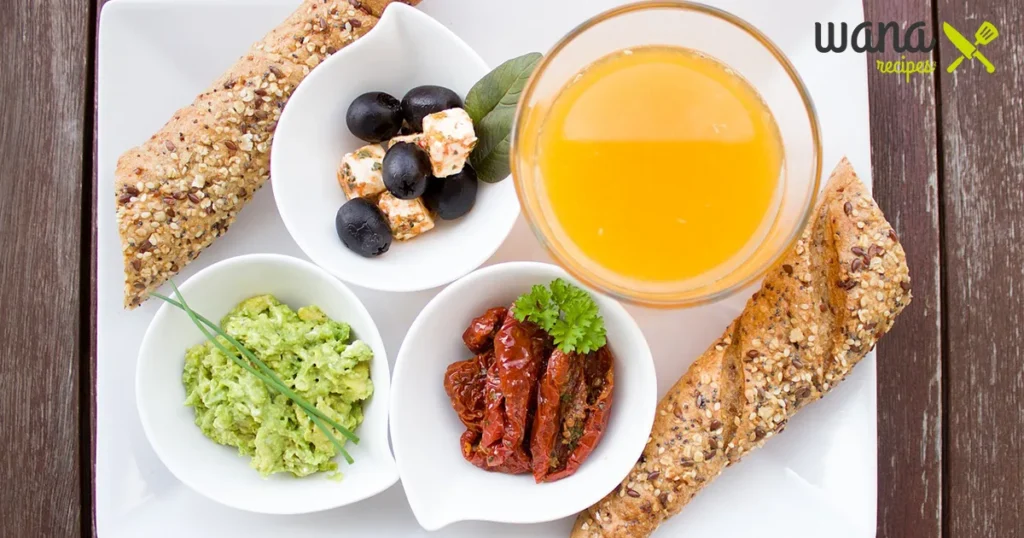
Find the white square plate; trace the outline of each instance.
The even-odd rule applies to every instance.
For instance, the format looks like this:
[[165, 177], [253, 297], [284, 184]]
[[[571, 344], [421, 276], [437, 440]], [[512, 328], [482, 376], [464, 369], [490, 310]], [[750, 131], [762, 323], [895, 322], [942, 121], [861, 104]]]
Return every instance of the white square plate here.
[[[140, 340], [158, 305], [152, 301], [132, 312], [122, 310], [122, 267], [114, 214], [113, 173], [118, 154], [146, 139], [266, 32], [291, 12], [298, 0], [112, 0], [102, 11], [99, 40], [98, 234], [96, 520], [100, 537], [315, 536], [427, 536], [415, 523], [399, 483], [377, 497], [345, 508], [304, 516], [262, 516], [234, 510], [207, 500], [175, 480], [154, 454], [141, 430], [132, 389]], [[876, 511], [875, 363], [872, 355], [832, 394], [792, 419], [786, 432], [726, 472], [658, 532], [660, 536], [728, 535], [789, 538], [818, 536], [822, 528], [830, 528], [830, 536], [865, 538], [874, 535]], [[845, 153], [865, 180], [870, 181], [867, 73], [863, 54], [821, 54], [814, 48], [814, 22], [863, 20], [861, 0], [778, 0], [721, 0], [710, 2], [751, 21], [779, 44], [798, 68], [815, 101], [823, 130], [825, 176]], [[421, 8], [469, 42], [491, 66], [530, 50], [544, 51], [577, 23], [623, 0], [426, 0]], [[669, 313], [629, 307], [649, 340], [657, 364], [660, 390], [664, 392], [739, 312], [750, 290], [718, 304]], [[184, 271], [179, 280], [218, 260], [248, 252], [275, 252], [303, 257], [280, 221], [269, 189], [262, 189], [227, 235]], [[410, 322], [437, 290], [400, 294], [355, 289], [378, 324], [387, 349], [397, 351]], [[518, 536], [568, 536], [570, 519], [537, 525], [519, 526], [478, 523], [459, 523], [431, 535], [441, 537]], [[521, 220], [492, 261], [550, 260]]]

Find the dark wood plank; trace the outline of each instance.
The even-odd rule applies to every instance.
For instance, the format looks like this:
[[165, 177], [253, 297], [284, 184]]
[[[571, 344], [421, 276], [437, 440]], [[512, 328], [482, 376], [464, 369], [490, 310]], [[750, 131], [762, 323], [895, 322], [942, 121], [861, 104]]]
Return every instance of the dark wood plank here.
[[[87, 113], [91, 119], [91, 130], [86, 136], [92, 140], [88, 149], [90, 156], [84, 179], [89, 194], [88, 207], [84, 210], [89, 220], [83, 236], [88, 239], [87, 253], [88, 261], [83, 264], [83, 286], [88, 286], [89, 307], [87, 311], [88, 318], [82, 325], [88, 332], [88, 343], [84, 351], [83, 374], [88, 376], [87, 385], [82, 392], [84, 398], [88, 398], [88, 432], [83, 431], [83, 437], [88, 439], [84, 462], [87, 474], [83, 479], [89, 494], [87, 503], [83, 503], [84, 514], [88, 519], [83, 525], [82, 538], [91, 538], [98, 535], [96, 528], [95, 494], [96, 490], [95, 472], [96, 452], [96, 381], [97, 363], [96, 350], [97, 318], [97, 268], [95, 256], [97, 245], [97, 212], [98, 172], [96, 167], [98, 134], [98, 49], [99, 24], [101, 10], [108, 0], [85, 0], [93, 4], [92, 35], [89, 54], [93, 61], [91, 92]], [[88, 283], [84, 281], [87, 275]]]
[[0, 327], [0, 377], [4, 385], [0, 395], [0, 438], [4, 453], [0, 460], [0, 535], [22, 537], [79, 535], [81, 531], [81, 477], [79, 453], [79, 333], [83, 133], [85, 115], [90, 2], [83, 0], [8, 0], [0, 4], [0, 46], [3, 69], [0, 87], [0, 232], [4, 245], [0, 252], [0, 303], [4, 309], [4, 320]]
[[[88, 250], [89, 260], [87, 265], [89, 296], [88, 322], [82, 325], [89, 335], [88, 347], [84, 351], [87, 355], [83, 372], [87, 370], [88, 380], [87, 390], [82, 393], [88, 397], [88, 417], [89, 421], [87, 467], [88, 475], [85, 479], [90, 493], [90, 502], [95, 499], [96, 484], [95, 480], [96, 444], [96, 383], [97, 361], [96, 353], [97, 315], [97, 267], [94, 253], [97, 247], [97, 212], [98, 170], [96, 166], [98, 134], [98, 86], [95, 82], [98, 78], [98, 50], [97, 45], [101, 10], [108, 0], [86, 0], [94, 3], [93, 38], [90, 53], [94, 61], [92, 93], [89, 113], [92, 119], [90, 170], [85, 171], [90, 175], [85, 178], [90, 187], [90, 196], [88, 213], [90, 220], [86, 235], [89, 240]], [[96, 528], [96, 512], [94, 503], [90, 503], [87, 507], [88, 526], [83, 528], [83, 538], [98, 536]]]
[[[874, 61], [897, 60], [901, 57], [888, 44], [887, 51], [869, 55], [869, 78], [874, 196], [903, 241], [911, 273], [914, 299], [890, 333], [880, 341], [878, 352], [878, 537], [883, 538], [937, 538], [941, 536], [942, 486], [942, 404], [940, 266], [936, 115], [934, 80], [930, 75], [913, 75], [909, 83], [900, 75], [879, 73]], [[927, 21], [929, 33], [933, 30], [931, 0], [864, 0], [865, 20], [875, 22]], [[914, 60], [929, 60], [929, 53], [910, 54]]]
[[[948, 438], [944, 457], [948, 472], [947, 535], [958, 538], [997, 536], [1001, 538], [1024, 538], [1024, 429], [1024, 238], [1024, 102], [1021, 91], [1024, 81], [1021, 60], [1024, 55], [1024, 1], [978, 0], [968, 3], [958, 0], [938, 0], [938, 19], [948, 22], [971, 40], [983, 21], [992, 21], [1001, 32], [998, 38], [981, 49], [997, 70], [988, 75], [978, 61], [966, 61], [952, 74], [942, 73], [939, 79], [943, 130], [943, 216], [946, 247], [946, 305], [948, 316], [947, 384], [948, 388]], [[940, 68], [944, 68], [961, 54], [944, 35], [939, 41]]]

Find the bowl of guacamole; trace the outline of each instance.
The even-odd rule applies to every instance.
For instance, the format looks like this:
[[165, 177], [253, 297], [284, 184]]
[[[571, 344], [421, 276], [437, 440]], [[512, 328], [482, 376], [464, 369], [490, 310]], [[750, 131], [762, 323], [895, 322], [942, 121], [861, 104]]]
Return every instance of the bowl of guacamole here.
[[[297, 514], [329, 509], [370, 497], [396, 483], [398, 476], [388, 443], [387, 426], [390, 374], [386, 352], [374, 321], [360, 299], [339, 280], [309, 262], [277, 254], [254, 254], [231, 258], [206, 267], [178, 286], [192, 310], [212, 321], [262, 361], [293, 392], [335, 422], [354, 433], [360, 442], [347, 441], [334, 427], [326, 426], [355, 461], [348, 463], [304, 409], [235, 362], [205, 338], [186, 313], [165, 303], [158, 308], [142, 340], [136, 371], [135, 396], [143, 429], [157, 456], [178, 480], [208, 498], [242, 510], [275, 514]], [[227, 350], [235, 349], [227, 340], [217, 337]]]
[[[224, 354], [209, 341], [187, 349], [182, 379], [186, 392], [185, 404], [195, 410], [195, 423], [208, 438], [220, 444], [237, 448], [240, 454], [250, 458], [250, 465], [263, 476], [284, 472], [297, 477], [338, 470], [336, 447], [297, 404], [284, 395], [275, 391]], [[349, 324], [330, 319], [318, 306], [306, 306], [294, 311], [271, 295], [260, 295], [244, 300], [220, 321], [221, 328], [267, 364], [290, 389], [350, 431], [356, 431], [363, 420], [363, 404], [374, 393], [369, 368], [374, 353], [364, 341], [354, 339]], [[346, 440], [339, 432], [331, 431], [342, 444]], [[231, 350], [228, 340], [221, 338], [221, 343]]]

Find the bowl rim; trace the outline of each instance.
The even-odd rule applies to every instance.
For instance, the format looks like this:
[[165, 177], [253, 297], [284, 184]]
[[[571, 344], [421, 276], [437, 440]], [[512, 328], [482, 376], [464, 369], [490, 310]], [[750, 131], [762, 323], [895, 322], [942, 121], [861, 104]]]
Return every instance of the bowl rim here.
[[[638, 305], [656, 308], [670, 308], [691, 307], [712, 303], [729, 296], [759, 280], [799, 239], [816, 207], [821, 183], [823, 143], [819, 117], [807, 86], [790, 60], [778, 45], [753, 24], [728, 11], [695, 1], [685, 0], [640, 0], [603, 11], [579, 24], [559, 39], [543, 57], [527, 80], [516, 108], [510, 140], [510, 165], [520, 207], [531, 231], [548, 253], [570, 274], [587, 285], [619, 300]], [[709, 292], [701, 290], [714, 282], [691, 288], [666, 292], [629, 292], [627, 287], [597, 276], [596, 272], [575, 261], [554, 238], [548, 238], [538, 221], [546, 221], [544, 217], [536, 213], [530, 203], [530, 187], [523, 185], [523, 165], [517, 155], [523, 145], [521, 138], [525, 135], [521, 123], [526, 106], [551, 61], [576, 38], [607, 20], [636, 12], [669, 9], [699, 13], [725, 22], [748, 34], [773, 56], [788, 77], [803, 103], [810, 129], [812, 154], [811, 179], [806, 199], [799, 216], [777, 249], [765, 258], [762, 263], [731, 285]], [[778, 226], [778, 215], [771, 226]]]
[[[550, 263], [531, 261], [509, 261], [477, 269], [441, 291], [424, 306], [411, 325], [396, 356], [391, 382], [396, 386], [400, 385], [405, 374], [406, 366], [415, 357], [405, 357], [412, 352], [407, 345], [411, 336], [422, 332], [424, 323], [435, 316], [435, 312], [453, 298], [481, 281], [500, 273], [520, 273], [530, 271], [541, 271], [550, 273], [553, 278], [565, 278], [607, 301], [612, 311], [603, 310], [605, 316], [614, 316], [630, 326], [630, 331], [639, 337], [638, 342], [643, 352], [644, 357], [632, 358], [628, 362], [641, 378], [642, 391], [648, 401], [642, 403], [641, 410], [649, 416], [642, 417], [645, 434], [642, 439], [620, 441], [630, 453], [627, 459], [631, 468], [646, 446], [647, 436], [655, 420], [658, 398], [658, 383], [655, 362], [646, 336], [630, 312], [614, 297], [596, 290], [572, 275], [561, 266]], [[514, 524], [525, 524], [546, 522], [569, 516], [600, 499], [606, 492], [581, 506], [553, 516], [546, 515], [534, 516], [522, 513], [511, 517], [495, 517], [477, 514], [466, 514], [450, 518], [438, 525], [425, 524], [415, 506], [418, 493], [405, 486], [405, 493], [417, 522], [430, 532], [460, 521], [486, 521]], [[403, 468], [402, 459], [400, 455], [403, 435], [396, 425], [395, 414], [399, 408], [398, 399], [407, 396], [399, 391], [392, 391], [389, 409], [389, 429], [396, 466], [401, 477]], [[623, 476], [628, 475], [628, 469], [624, 469]], [[573, 480], [572, 475], [563, 480]], [[623, 477], [616, 476], [616, 483]]]
[[[213, 495], [203, 487], [180, 472], [180, 466], [155, 431], [156, 425], [151, 423], [151, 418], [144, 408], [148, 408], [141, 397], [143, 363], [148, 362], [144, 357], [145, 352], [152, 346], [151, 339], [169, 313], [172, 305], [162, 302], [148, 325], [141, 341], [136, 360], [136, 371], [132, 388], [135, 392], [136, 408], [144, 434], [158, 459], [177, 480], [205, 498], [229, 507], [249, 512], [276, 515], [293, 515], [319, 512], [341, 507], [370, 498], [391, 487], [399, 478], [387, 437], [390, 411], [390, 384], [391, 374], [390, 363], [385, 345], [375, 321], [359, 297], [342, 281], [320, 267], [306, 260], [287, 255], [274, 253], [250, 253], [227, 258], [202, 268], [183, 282], [179, 287], [183, 294], [211, 275], [234, 266], [265, 263], [282, 264], [295, 271], [315, 274], [331, 284], [338, 295], [368, 321], [372, 334], [359, 340], [374, 340], [380, 347], [382, 355], [375, 352], [371, 368], [376, 371], [384, 367], [383, 384], [374, 382], [374, 397], [383, 389], [384, 394], [381, 400], [386, 408], [380, 420], [384, 420], [383, 446], [369, 450], [376, 456], [391, 460], [388, 469], [381, 469], [380, 473], [389, 472], [392, 476], [380, 481], [379, 487], [369, 487], [348, 499], [337, 502], [328, 502], [303, 508], [278, 510], [254, 507], [230, 498], [226, 499]], [[215, 448], [221, 446], [206, 438], [210, 447]]]
[[[320, 262], [325, 261], [318, 249], [311, 248], [299, 239], [303, 232], [289, 216], [290, 211], [280, 195], [279, 190], [274, 188], [275, 206], [290, 236], [306, 256], [316, 264], [343, 281], [368, 289], [390, 292], [414, 292], [437, 288], [458, 280], [480, 267], [500, 248], [510, 234], [521, 213], [518, 197], [509, 194], [510, 202], [515, 204], [514, 212], [506, 222], [495, 226], [493, 232], [496, 240], [485, 248], [474, 249], [477, 253], [466, 265], [466, 269], [411, 284], [400, 280], [382, 280], [351, 273], [338, 264]], [[479, 71], [481, 77], [490, 71], [490, 67], [478, 53], [456, 34], [429, 15], [406, 4], [396, 3], [388, 6], [376, 26], [396, 24], [397, 19], [403, 19], [407, 22], [430, 28], [461, 50], [470, 64], [463, 63], [457, 64]], [[347, 56], [360, 53], [364, 47], [369, 46], [377, 39], [382, 39], [379, 34], [369, 33], [328, 58], [310, 72], [295, 90], [282, 112], [278, 122], [278, 130], [283, 125], [291, 122], [296, 113], [292, 103], [302, 100], [310, 87], [322, 78]], [[276, 132], [271, 147], [271, 177], [282, 177], [280, 159], [273, 159], [274, 152], [278, 149], [281, 138]], [[501, 181], [512, 181], [508, 178]]]

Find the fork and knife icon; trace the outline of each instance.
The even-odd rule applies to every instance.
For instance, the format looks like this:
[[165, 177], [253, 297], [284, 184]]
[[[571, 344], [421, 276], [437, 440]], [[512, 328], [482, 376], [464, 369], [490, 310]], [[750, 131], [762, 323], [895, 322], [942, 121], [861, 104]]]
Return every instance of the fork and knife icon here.
[[943, 22], [943, 29], [945, 34], [961, 54], [947, 69], [947, 73], [951, 73], [966, 59], [977, 60], [985, 66], [987, 72], [991, 74], [995, 71], [995, 67], [982, 53], [978, 48], [992, 42], [999, 34], [997, 28], [990, 22], [984, 21], [975, 34], [975, 43], [971, 41], [948, 23]]

